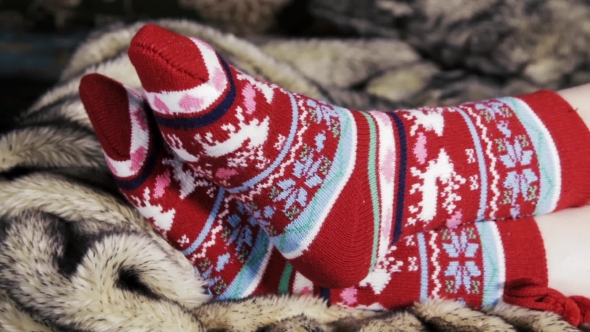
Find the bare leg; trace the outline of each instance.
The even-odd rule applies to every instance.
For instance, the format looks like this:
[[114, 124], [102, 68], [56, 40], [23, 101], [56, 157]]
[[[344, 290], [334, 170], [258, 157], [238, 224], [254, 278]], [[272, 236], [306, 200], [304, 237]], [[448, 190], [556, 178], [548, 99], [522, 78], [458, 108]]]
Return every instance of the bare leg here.
[[535, 218], [538, 225], [545, 244], [547, 259], [549, 286], [561, 292], [567, 296], [578, 295], [590, 297], [590, 206], [573, 208]]

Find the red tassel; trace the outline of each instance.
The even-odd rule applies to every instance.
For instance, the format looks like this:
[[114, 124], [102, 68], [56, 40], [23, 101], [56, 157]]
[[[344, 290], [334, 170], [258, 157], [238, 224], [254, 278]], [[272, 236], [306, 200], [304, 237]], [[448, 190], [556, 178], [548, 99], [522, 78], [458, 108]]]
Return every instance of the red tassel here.
[[566, 321], [574, 326], [578, 326], [583, 323], [590, 323], [590, 299], [580, 296], [567, 297], [556, 290], [541, 285], [544, 284], [536, 279], [520, 279], [506, 284], [506, 289], [503, 300], [507, 303], [531, 309], [552, 312], [559, 314]]

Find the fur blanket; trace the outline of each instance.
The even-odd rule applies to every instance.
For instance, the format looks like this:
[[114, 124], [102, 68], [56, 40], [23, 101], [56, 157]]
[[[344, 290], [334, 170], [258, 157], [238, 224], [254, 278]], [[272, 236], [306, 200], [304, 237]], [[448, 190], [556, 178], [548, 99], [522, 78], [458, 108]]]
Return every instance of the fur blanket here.
[[[376, 313], [332, 307], [314, 297], [269, 296], [222, 302], [211, 301], [202, 289], [203, 281], [196, 277], [191, 266], [181, 253], [172, 249], [118, 193], [108, 172], [101, 150], [77, 93], [80, 77], [86, 73], [98, 72], [135, 87], [139, 87], [139, 80], [125, 53], [130, 40], [142, 23], [97, 32], [75, 53], [57, 85], [45, 94], [28, 109], [16, 115], [5, 127], [10, 128], [0, 134], [0, 217], [2, 221], [0, 249], [0, 328], [5, 331], [454, 331], [579, 331], [555, 314], [528, 310], [501, 303], [478, 311], [467, 308], [458, 302], [432, 300], [395, 312]], [[180, 21], [157, 21], [161, 25], [178, 32], [200, 38], [211, 44], [241, 70], [283, 86], [288, 89], [358, 109], [399, 107], [404, 97], [384, 98], [370, 91], [396, 91], [402, 79], [416, 90], [427, 91], [425, 84], [411, 81], [416, 76], [433, 80], [434, 65], [422, 60], [406, 43], [390, 39], [362, 40], [308, 40], [292, 41], [267, 39], [250, 42], [195, 23]], [[429, 96], [432, 103], [449, 101], [443, 91]], [[371, 79], [389, 70], [391, 77]], [[368, 80], [371, 88], [355, 89]], [[411, 99], [420, 104], [422, 99]]]
[[[119, 0], [20, 0], [0, 2], [0, 26], [10, 26], [25, 30], [52, 22], [58, 31], [80, 31], [107, 23], [166, 16], [193, 18], [209, 25], [241, 36], [266, 35], [281, 35], [323, 37], [334, 35], [372, 38], [370, 40], [321, 42], [322, 48], [313, 41], [305, 40], [305, 56], [300, 56], [300, 52], [289, 52], [299, 41], [270, 41], [266, 37], [261, 46], [265, 52], [299, 69], [302, 76], [321, 85], [336, 95], [353, 91], [357, 99], [374, 98], [395, 105], [405, 102], [414, 105], [452, 104], [469, 99], [481, 99], [493, 96], [525, 93], [541, 88], [555, 89], [590, 82], [590, 2], [586, 0], [338, 0], [164, 0], [139, 1]], [[9, 39], [0, 44], [0, 50], [8, 48], [25, 54], [31, 49], [13, 41], [12, 33]], [[55, 50], [44, 50], [42, 55], [57, 64], [64, 58]], [[21, 67], [4, 69], [9, 72], [28, 70]], [[55, 72], [42, 67], [36, 74], [43, 71]], [[63, 40], [56, 40], [53, 44], [63, 44]], [[344, 63], [354, 65], [345, 68]], [[44, 43], [48, 37], [43, 35]]]
[[365, 35], [398, 38], [413, 46], [425, 56], [443, 67], [464, 70], [480, 78], [487, 77], [484, 84], [490, 88], [503, 86], [509, 89], [525, 89], [533, 87], [544, 87], [554, 89], [567, 85], [586, 83], [590, 81], [590, 29], [587, 23], [590, 16], [590, 3], [585, 0], [455, 0], [451, 1], [423, 0], [310, 0], [310, 7], [315, 16], [322, 17], [344, 27], [350, 28]]

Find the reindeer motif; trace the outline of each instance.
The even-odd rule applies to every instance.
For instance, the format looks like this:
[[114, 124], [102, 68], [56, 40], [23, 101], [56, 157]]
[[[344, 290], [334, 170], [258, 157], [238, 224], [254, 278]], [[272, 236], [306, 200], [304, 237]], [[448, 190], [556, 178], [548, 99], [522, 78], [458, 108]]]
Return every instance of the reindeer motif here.
[[385, 288], [391, 280], [391, 275], [402, 271], [401, 268], [405, 262], [394, 259], [394, 253], [398, 248], [395, 246], [391, 246], [383, 257], [379, 257], [375, 267], [363, 281], [361, 281], [360, 286], [366, 287], [368, 284], [372, 288], [375, 294], [380, 294]]
[[410, 129], [410, 135], [413, 137], [420, 126], [426, 131], [434, 131], [438, 136], [442, 136], [444, 127], [444, 118], [442, 114], [442, 109], [438, 109], [434, 110], [413, 110], [404, 114], [403, 117], [409, 120], [415, 119], [415, 122]]
[[213, 138], [213, 134], [210, 132], [204, 135], [196, 135], [194, 139], [202, 145], [205, 154], [212, 157], [218, 157], [227, 155], [236, 151], [242, 147], [246, 141], [250, 141], [246, 149], [249, 151], [253, 151], [267, 140], [269, 128], [269, 117], [264, 118], [261, 123], [257, 118], [247, 122], [246, 121], [241, 107], [236, 107], [236, 117], [239, 121], [237, 128], [232, 124], [224, 124], [221, 128], [229, 134], [229, 138], [224, 141], [218, 141]]
[[170, 230], [172, 226], [174, 219], [176, 211], [175, 209], [170, 209], [166, 211], [163, 211], [163, 207], [160, 204], [154, 205], [151, 202], [151, 192], [149, 188], [145, 188], [143, 195], [143, 200], [137, 197], [131, 197], [135, 204], [134, 204], [140, 214], [148, 220], [152, 220], [154, 225], [159, 229], [163, 230], [165, 237], [166, 232]]
[[161, 162], [166, 165], [172, 166], [172, 176], [177, 182], [180, 186], [180, 198], [183, 199], [192, 194], [197, 187], [207, 187], [211, 186], [211, 183], [202, 178], [198, 176], [197, 172], [188, 166], [184, 170], [183, 167], [184, 163], [176, 156], [172, 159], [165, 159]]
[[183, 160], [187, 162], [198, 162], [199, 158], [193, 155], [184, 148], [182, 141], [179, 137], [173, 134], [168, 134], [164, 136], [167, 143], [174, 152]]
[[428, 164], [425, 171], [421, 171], [415, 167], [411, 167], [411, 174], [416, 177], [422, 180], [422, 183], [414, 183], [410, 191], [411, 194], [418, 192], [422, 193], [422, 199], [418, 206], [413, 206], [409, 209], [417, 211], [419, 206], [421, 208], [418, 214], [418, 219], [424, 222], [430, 222], [436, 216], [437, 203], [440, 189], [437, 183], [438, 180], [448, 184], [452, 182], [453, 187], [457, 185], [452, 180], [459, 175], [454, 170], [454, 166], [445, 150], [441, 149], [437, 158], [435, 161], [431, 160]]

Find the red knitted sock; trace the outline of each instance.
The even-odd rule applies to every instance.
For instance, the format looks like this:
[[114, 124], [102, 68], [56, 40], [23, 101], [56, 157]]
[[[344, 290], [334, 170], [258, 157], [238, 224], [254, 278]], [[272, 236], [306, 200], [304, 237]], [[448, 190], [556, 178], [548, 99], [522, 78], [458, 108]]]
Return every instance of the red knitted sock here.
[[590, 197], [590, 173], [584, 170], [590, 159], [590, 133], [579, 117], [566, 102], [552, 92], [542, 92], [517, 98], [502, 98], [450, 107], [423, 108], [386, 113], [351, 111], [284, 90], [274, 85], [256, 80], [230, 66], [208, 44], [150, 25], [141, 29], [130, 44], [129, 56], [138, 73], [164, 138], [177, 154], [203, 175], [236, 196], [258, 220], [279, 250], [303, 275], [326, 287], [347, 287], [362, 281], [401, 236], [411, 236], [421, 231], [456, 226], [461, 223], [536, 215], [586, 203]]
[[530, 217], [519, 220], [512, 220], [466, 224], [453, 229], [444, 229], [420, 233], [405, 237], [395, 245], [390, 247], [387, 255], [379, 260], [374, 271], [357, 286], [345, 289], [328, 291], [324, 290], [324, 295], [334, 304], [351, 307], [389, 310], [406, 306], [431, 298], [440, 298], [463, 301], [468, 305], [476, 308], [496, 304], [505, 295], [505, 284], [527, 278], [538, 280], [538, 286], [548, 287], [548, 276], [546, 258], [543, 240], [535, 220]]
[[[166, 237], [173, 246], [183, 251], [195, 266], [198, 273], [208, 281], [208, 288], [214, 297], [224, 299], [237, 299], [252, 295], [285, 293], [322, 295], [333, 304], [352, 307], [376, 309], [396, 309], [427, 298], [438, 297], [463, 301], [475, 307], [493, 304], [501, 298], [512, 299], [521, 305], [555, 311], [565, 316], [567, 320], [585, 321], [576, 297], [562, 301], [547, 288], [547, 274], [543, 241], [533, 218], [514, 221], [486, 222], [412, 235], [389, 247], [385, 256], [379, 259], [374, 270], [360, 284], [350, 288], [329, 290], [315, 284], [296, 271], [265, 238], [252, 218], [245, 213], [239, 202], [206, 180], [191, 175], [191, 167], [180, 161], [165, 147], [158, 134], [153, 131], [153, 122], [138, 93], [96, 73], [83, 78], [80, 89], [82, 99], [122, 192]], [[522, 284], [522, 280], [535, 280], [534, 284], [526, 283], [527, 290], [503, 290], [504, 285]], [[257, 253], [256, 247], [267, 248]]]
[[214, 297], [222, 299], [236, 299], [256, 294], [285, 291], [289, 285], [284, 283], [280, 289], [281, 275], [275, 272], [288, 269], [285, 259], [274, 249], [266, 235], [246, 212], [244, 206], [225, 191], [197, 174], [190, 166], [183, 163], [164, 143], [150, 113], [146, 112], [147, 105], [139, 93], [99, 74], [91, 74], [83, 77], [80, 86], [80, 96], [103, 149], [110, 169], [120, 190], [131, 204], [162, 233], [169, 243], [187, 257], [195, 268], [196, 272], [206, 280], [208, 290]]

